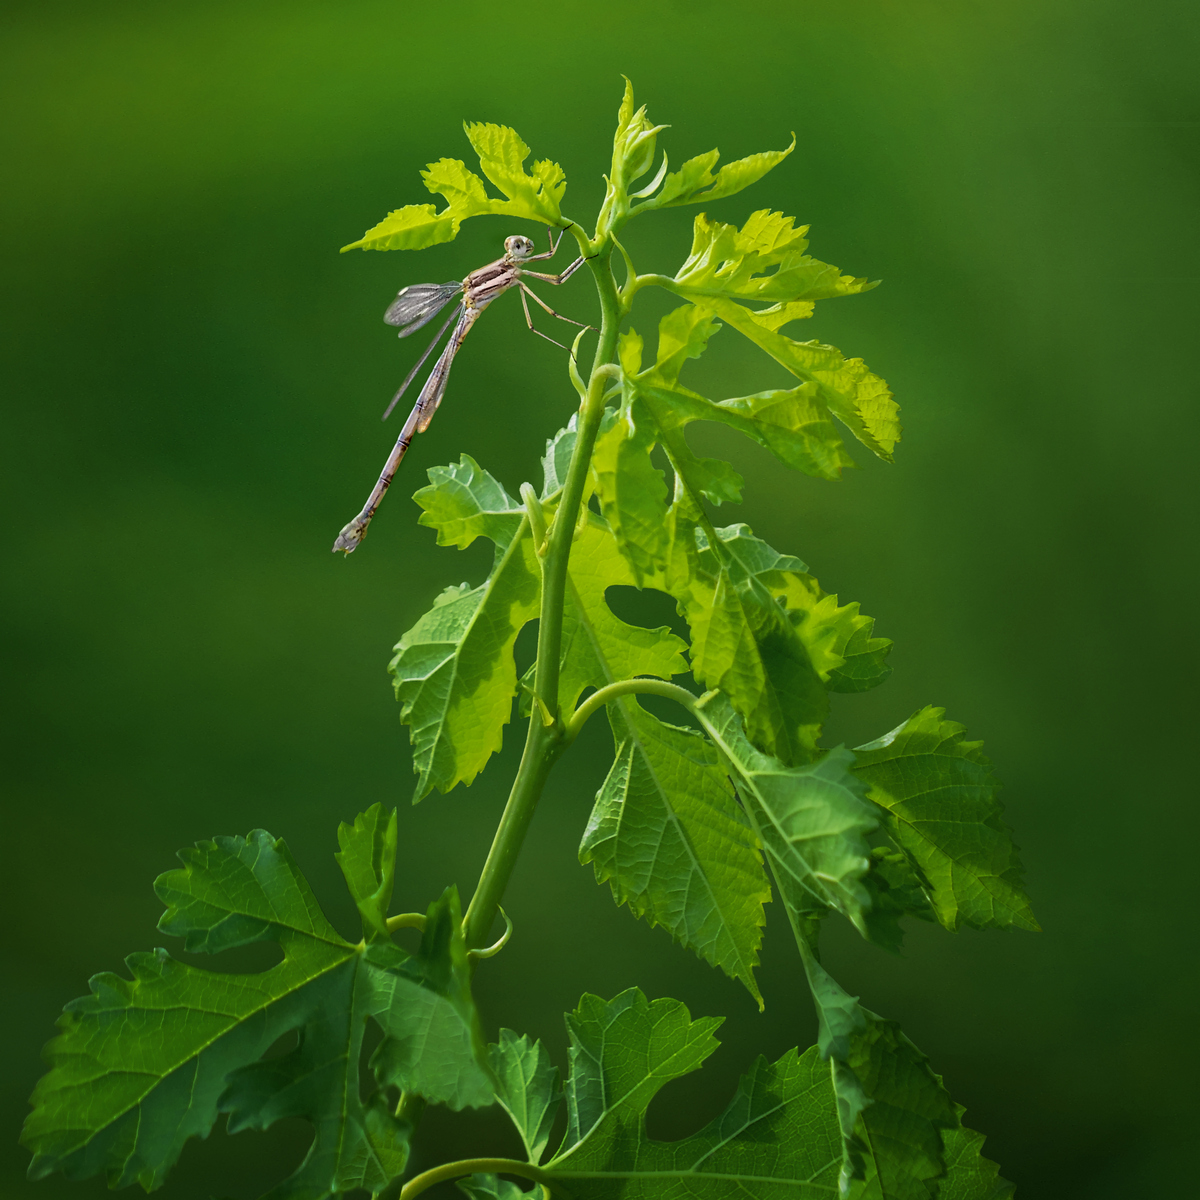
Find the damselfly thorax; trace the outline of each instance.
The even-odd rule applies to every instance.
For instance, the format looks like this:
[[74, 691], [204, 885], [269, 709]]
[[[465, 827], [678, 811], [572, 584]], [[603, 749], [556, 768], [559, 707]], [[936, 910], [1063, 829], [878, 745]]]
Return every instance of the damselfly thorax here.
[[456, 297], [460, 301], [401, 385], [382, 416], [386, 419], [451, 325], [454, 329], [424, 384], [414, 406], [362, 511], [340, 531], [332, 550], [351, 553], [364, 538], [370, 522], [415, 435], [425, 431], [444, 396], [450, 368], [464, 338], [487, 305], [508, 290], [519, 288], [528, 328], [556, 345], [563, 345], [534, 328], [526, 297], [530, 297], [555, 318], [586, 328], [591, 326], [562, 316], [549, 307], [523, 282], [526, 277], [557, 285], [566, 282], [585, 260], [580, 256], [559, 276], [524, 269], [518, 264], [547, 259], [555, 254], [558, 242], [549, 230], [550, 251], [535, 255], [532, 240], [518, 234], [505, 239], [505, 256], [472, 272], [461, 282], [410, 285], [402, 290], [383, 316], [386, 323], [400, 327], [398, 337], [407, 337], [431, 321]]

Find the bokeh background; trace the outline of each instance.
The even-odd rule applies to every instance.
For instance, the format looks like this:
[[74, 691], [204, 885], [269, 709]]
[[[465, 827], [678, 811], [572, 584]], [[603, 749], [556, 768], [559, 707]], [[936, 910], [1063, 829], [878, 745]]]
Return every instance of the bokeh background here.
[[[886, 375], [904, 407], [906, 434], [894, 467], [866, 460], [839, 485], [791, 475], [753, 447], [712, 436], [751, 480], [739, 519], [869, 611], [895, 643], [893, 679], [873, 694], [839, 698], [830, 740], [865, 741], [933, 702], [981, 736], [998, 766], [1043, 934], [913, 933], [905, 957], [889, 957], [834, 929], [827, 937], [828, 964], [872, 1009], [898, 1019], [935, 1063], [1025, 1200], [1184, 1196], [1194, 1178], [1196, 1038], [1195, 530], [1198, 100], [1196, 8], [1187, 2], [871, 0], [387, 2], [8, 2], [3, 17], [3, 120], [5, 657], [0, 1194], [22, 1200], [99, 1197], [103, 1181], [26, 1183], [17, 1132], [58, 1009], [129, 952], [161, 943], [151, 882], [194, 839], [264, 827], [286, 837], [336, 922], [354, 928], [332, 853], [336, 824], [377, 799], [402, 808], [398, 906], [423, 907], [447, 882], [471, 889], [516, 763], [519, 730], [475, 785], [410, 809], [410, 755], [384, 670], [391, 646], [444, 585], [484, 575], [488, 552], [438, 549], [407, 497], [431, 467], [470, 452], [515, 491], [575, 404], [560, 352], [527, 334], [515, 299], [496, 305], [472, 335], [439, 418], [415, 447], [363, 550], [344, 562], [327, 548], [369, 489], [392, 437], [377, 414], [417, 352], [380, 324], [381, 311], [403, 283], [456, 278], [498, 254], [508, 223], [472, 220], [454, 243], [417, 254], [336, 254], [392, 207], [426, 199], [416, 171], [439, 156], [469, 157], [462, 118], [507, 122], [568, 173], [567, 212], [592, 219], [624, 72], [660, 122], [673, 163], [718, 145], [728, 159], [800, 138], [797, 152], [753, 191], [711, 206], [727, 221], [771, 205], [812, 223], [817, 256], [885, 284], [866, 296], [824, 304], [808, 329]], [[814, 1022], [781, 913], [772, 912], [762, 959], [765, 1014], [736, 986], [615, 906], [573, 855], [611, 743], [599, 720], [553, 777], [507, 900], [517, 937], [478, 977], [485, 1022], [543, 1035], [565, 1061], [562, 1015], [585, 989], [608, 996], [633, 984], [727, 1018], [723, 1047], [701, 1076], [671, 1087], [650, 1113], [657, 1136], [683, 1136], [719, 1110], [750, 1059], [814, 1040]], [[307, 1136], [300, 1125], [190, 1144], [164, 1198], [255, 1197], [299, 1159]], [[689, 378], [710, 395], [745, 394], [787, 378], [728, 331]], [[419, 1161], [512, 1148], [503, 1123], [489, 1113], [427, 1120]], [[692, 210], [629, 229], [642, 269], [672, 269], [687, 249]], [[585, 320], [595, 304], [585, 272], [552, 299]], [[626, 616], [669, 621], [670, 605], [632, 594], [615, 597]]]

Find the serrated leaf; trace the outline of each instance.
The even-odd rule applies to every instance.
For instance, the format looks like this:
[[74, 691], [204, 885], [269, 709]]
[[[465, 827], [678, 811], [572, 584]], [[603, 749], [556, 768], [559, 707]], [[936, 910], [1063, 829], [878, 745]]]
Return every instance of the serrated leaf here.
[[714, 747], [696, 732], [665, 724], [647, 712], [631, 696], [607, 706], [616, 745], [615, 760], [598, 794], [579, 852], [581, 862], [593, 864], [598, 882], [609, 882], [617, 904], [627, 903], [635, 915], [664, 926], [676, 940], [744, 984], [762, 1009], [763, 1001], [754, 978], [764, 919], [763, 906], [771, 897], [754, 835], [737, 805]]
[[927, 706], [886, 736], [856, 749], [856, 773], [870, 785], [870, 797], [885, 813], [888, 833], [920, 871], [938, 919], [947, 929], [1001, 927], [1039, 929], [1021, 885], [1022, 868], [996, 796], [1000, 786], [980, 742], [964, 741], [965, 726], [943, 719], [944, 710]]
[[559, 1072], [542, 1043], [501, 1028], [499, 1043], [489, 1047], [489, 1061], [496, 1080], [496, 1099], [509, 1115], [522, 1139], [530, 1163], [537, 1164], [542, 1160], [562, 1097]]
[[[91, 995], [69, 1004], [46, 1053], [52, 1069], [38, 1084], [22, 1139], [33, 1152], [32, 1179], [60, 1170], [74, 1179], [104, 1173], [114, 1188], [137, 1181], [149, 1191], [161, 1184], [189, 1137], [207, 1137], [220, 1112], [229, 1113], [229, 1129], [265, 1128], [284, 1115], [310, 1120], [315, 1136], [305, 1160], [286, 1181], [269, 1193], [271, 1200], [315, 1200], [360, 1187], [377, 1192], [405, 1168], [409, 1131], [377, 1092], [364, 1101], [359, 1062], [366, 1017], [373, 1016], [390, 1039], [425, 1029], [423, 1058], [441, 1065], [442, 1095], [449, 1103], [464, 1079], [486, 1074], [480, 1046], [463, 1047], [461, 1039], [441, 1041], [424, 1016], [428, 997], [474, 1012], [452, 945], [434, 940], [413, 957], [388, 942], [352, 947], [332, 930], [283, 842], [260, 830], [244, 838], [220, 838], [180, 853], [184, 866], [160, 877], [155, 888], [167, 907], [159, 928], [183, 938], [190, 952], [213, 952], [268, 940], [280, 945], [283, 961], [261, 974], [216, 974], [176, 962], [163, 950], [127, 958], [132, 980], [105, 973], [91, 980]], [[388, 824], [377, 811], [361, 816], [343, 841], [342, 859], [357, 900], [373, 914], [392, 871], [374, 856], [389, 845]], [[297, 1046], [283, 1057], [261, 1060], [274, 1041], [294, 1031]], [[476, 1090], [474, 1102], [490, 1103], [490, 1086]], [[366, 894], [371, 878], [381, 886]]]
[[669, 680], [673, 676], [689, 669], [683, 654], [688, 645], [666, 627], [649, 628], [634, 626], [615, 617], [608, 605], [605, 594], [609, 587], [634, 584], [635, 579], [610, 530], [593, 517], [577, 532], [568, 569], [566, 601], [564, 605], [559, 702], [565, 712], [573, 711], [584, 689], [602, 687], [619, 680], [645, 675]]
[[806, 255], [808, 226], [794, 228], [794, 218], [767, 209], [753, 213], [742, 228], [710, 220], [702, 213], [695, 218], [693, 242], [689, 256], [674, 277], [676, 288], [690, 299], [724, 297], [773, 303], [823, 299], [860, 293], [877, 285], [867, 280], [845, 276], [832, 266]]
[[753, 1200], [773, 1200], [784, 1195], [800, 1200], [825, 1200], [835, 1188], [840, 1157], [838, 1133], [828, 1069], [813, 1050], [800, 1057], [793, 1050], [771, 1065], [761, 1057], [743, 1077], [727, 1110], [695, 1135], [676, 1142], [661, 1142], [648, 1137], [645, 1126], [646, 1106], [667, 1081], [696, 1070], [716, 1047], [711, 1019], [694, 1020], [677, 1000], [649, 1001], [634, 988], [607, 1003], [588, 995], [568, 1018], [572, 1068], [567, 1090], [570, 1124], [561, 1150], [543, 1170], [579, 1200], [681, 1196], [715, 1200], [734, 1194]]
[[425, 510], [420, 521], [438, 530], [439, 542], [465, 547], [480, 535], [494, 540], [497, 554], [488, 581], [476, 588], [449, 588], [436, 599], [433, 608], [402, 636], [390, 666], [403, 722], [410, 725], [415, 770], [419, 776], [413, 802], [423, 799], [435, 787], [446, 793], [461, 781], [469, 785], [501, 743], [517, 685], [513, 646], [523, 625], [538, 615], [540, 600], [540, 568], [524, 511], [491, 476], [465, 455], [458, 465], [430, 470], [431, 486], [416, 493], [415, 499]]
[[387, 912], [393, 892], [397, 838], [397, 815], [394, 809], [385, 815], [381, 804], [377, 803], [357, 817], [352, 825], [339, 824], [338, 839], [341, 850], [335, 856], [362, 919], [364, 938], [369, 941], [386, 940], [390, 937], [386, 926]]
[[727, 164], [713, 177], [712, 170], [721, 156], [716, 149], [686, 161], [679, 171], [668, 174], [659, 192], [646, 202], [644, 207], [661, 208], [720, 199], [735, 194], [756, 182], [788, 156], [796, 146], [794, 135], [792, 145], [781, 151], [761, 152]]
[[433, 204], [407, 205], [391, 212], [381, 221], [366, 231], [360, 239], [342, 247], [342, 252], [354, 249], [373, 250], [419, 250], [450, 241], [456, 236], [461, 222], [449, 208], [438, 213]]
[[865, 915], [868, 940], [889, 950], [899, 951], [903, 941], [903, 931], [900, 920], [910, 916], [931, 922], [937, 920], [920, 879], [903, 853], [890, 847], [880, 846], [871, 850], [871, 869], [864, 881], [871, 896], [870, 906]]
[[[946, 1174], [939, 1186], [938, 1200], [1006, 1200], [1014, 1194], [1014, 1184], [999, 1177], [998, 1165], [985, 1157], [981, 1153], [985, 1139], [984, 1135], [961, 1125], [943, 1133]], [[961, 1106], [956, 1106], [960, 1120], [964, 1110]]]
[[[830, 1063], [843, 1145], [843, 1162], [840, 1179], [842, 1193], [882, 1200], [932, 1200], [945, 1171], [942, 1135], [959, 1127], [958, 1111], [924, 1056], [900, 1030], [897, 1025], [861, 1007], [820, 965], [805, 938], [796, 936], [819, 1018], [819, 1050]], [[853, 1188], [854, 1179], [872, 1184], [860, 1192]]]
[[733, 773], [735, 786], [750, 815], [786, 907], [792, 917], [826, 907], [837, 909], [863, 931], [871, 897], [863, 881], [870, 864], [866, 836], [879, 822], [865, 798], [865, 788], [849, 769], [854, 757], [843, 748], [831, 750], [815, 762], [792, 768], [756, 749], [745, 736], [742, 721], [723, 692], [710, 692], [697, 704], [696, 713]]
[[537, 221], [549, 226], [558, 226], [561, 222], [560, 202], [566, 187], [565, 177], [559, 165], [549, 161], [534, 162], [532, 173], [526, 173], [523, 165], [531, 150], [511, 128], [487, 123], [464, 123], [465, 132], [479, 157], [483, 174], [506, 196], [507, 204], [495, 206], [489, 210]]
[[893, 450], [901, 435], [897, 406], [885, 381], [872, 373], [860, 359], [847, 359], [834, 347], [814, 341], [802, 342], [794, 341], [757, 319], [753, 312], [732, 300], [718, 295], [706, 296], [681, 289], [693, 301], [710, 310], [765, 351], [793, 375], [816, 386], [816, 397], [820, 404], [840, 420], [858, 440], [879, 457], [891, 462]]
[[[546, 442], [546, 450], [542, 458], [543, 480], [541, 499], [545, 501], [558, 493], [565, 484], [577, 437], [577, 414], [572, 414], [567, 425]], [[616, 419], [616, 412], [612, 409], [606, 409], [601, 419], [599, 434], [605, 433]], [[584, 505], [592, 492], [586, 487], [583, 499]]]
[[493, 1083], [478, 1015], [470, 990], [471, 973], [462, 926], [462, 913], [457, 889], [451, 886], [429, 907], [419, 951], [409, 956], [393, 943], [372, 945], [366, 951], [367, 962], [381, 970], [373, 978], [374, 990], [381, 1003], [372, 1013], [385, 1034], [370, 1063], [379, 1081], [457, 1110], [467, 1107], [485, 1107], [493, 1103]]

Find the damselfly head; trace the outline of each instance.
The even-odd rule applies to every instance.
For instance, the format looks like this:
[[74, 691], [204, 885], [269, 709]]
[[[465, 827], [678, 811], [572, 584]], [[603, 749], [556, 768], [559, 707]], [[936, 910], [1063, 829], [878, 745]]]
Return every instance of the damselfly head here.
[[533, 255], [535, 247], [532, 241], [527, 237], [520, 235], [515, 235], [506, 238], [505, 243], [506, 256], [512, 260], [521, 260], [526, 259]]

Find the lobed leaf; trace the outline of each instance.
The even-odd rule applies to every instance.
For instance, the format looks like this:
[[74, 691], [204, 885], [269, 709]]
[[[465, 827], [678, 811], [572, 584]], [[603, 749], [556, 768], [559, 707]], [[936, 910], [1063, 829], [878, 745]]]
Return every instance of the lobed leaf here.
[[567, 1086], [570, 1121], [563, 1145], [544, 1171], [579, 1200], [654, 1200], [665, 1195], [714, 1200], [736, 1193], [751, 1200], [771, 1200], [783, 1196], [806, 1200], [828, 1197], [836, 1183], [839, 1159], [838, 1132], [828, 1072], [813, 1050], [800, 1057], [792, 1050], [772, 1065], [761, 1057], [743, 1077], [727, 1110], [695, 1135], [672, 1143], [649, 1138], [644, 1117], [650, 1101], [666, 1082], [696, 1070], [718, 1045], [711, 1033], [720, 1022], [709, 1019], [692, 1021], [685, 1007], [675, 1000], [649, 1001], [634, 988], [608, 1003], [587, 995], [568, 1019], [572, 1064]]
[[961, 926], [1039, 929], [1021, 884], [1022, 868], [996, 796], [1000, 786], [980, 742], [964, 741], [965, 726], [943, 719], [944, 709], [926, 707], [887, 735], [856, 749], [855, 771], [870, 787], [869, 797], [884, 810], [887, 832], [919, 871], [938, 919], [949, 931]]
[[374, 250], [419, 250], [450, 241], [456, 237], [461, 222], [450, 207], [438, 213], [433, 204], [407, 205], [391, 212], [381, 221], [366, 231], [361, 238], [341, 248], [341, 253], [353, 249]]
[[496, 544], [496, 556], [488, 581], [476, 588], [449, 588], [435, 600], [434, 607], [401, 637], [390, 665], [403, 722], [410, 725], [415, 770], [419, 776], [414, 803], [436, 788], [446, 793], [461, 781], [469, 785], [501, 743], [517, 685], [513, 646], [522, 627], [539, 614], [540, 568], [524, 512], [502, 487], [466, 455], [457, 465], [430, 470], [431, 485], [413, 497], [425, 509], [420, 522], [437, 529], [439, 543], [467, 547], [477, 536], [487, 536]]
[[367, 941], [388, 940], [390, 936], [386, 922], [394, 885], [397, 827], [395, 810], [386, 816], [381, 804], [377, 803], [360, 815], [352, 825], [340, 824], [338, 830], [339, 852], [334, 856], [340, 867], [362, 919], [364, 935]]
[[716, 149], [686, 161], [679, 171], [668, 174], [660, 191], [634, 211], [640, 211], [641, 207], [662, 208], [721, 199], [737, 193], [756, 182], [786, 158], [795, 148], [796, 142], [794, 134], [791, 145], [782, 151], [761, 152], [727, 164], [713, 177], [712, 170], [721, 156]]
[[[244, 838], [220, 838], [180, 853], [183, 867], [160, 876], [155, 889], [167, 906], [159, 928], [184, 939], [188, 950], [213, 952], [264, 940], [279, 943], [283, 960], [261, 974], [216, 974], [179, 963], [162, 950], [127, 958], [132, 979], [102, 973], [91, 980], [91, 995], [68, 1004], [47, 1054], [52, 1069], [37, 1085], [22, 1140], [35, 1153], [29, 1175], [36, 1180], [58, 1169], [74, 1179], [105, 1173], [112, 1188], [138, 1182], [148, 1191], [160, 1186], [190, 1136], [207, 1137], [220, 1112], [229, 1114], [228, 1129], [265, 1128], [284, 1116], [302, 1116], [313, 1125], [313, 1143], [296, 1172], [269, 1193], [271, 1200], [316, 1200], [358, 1188], [376, 1192], [404, 1171], [410, 1127], [393, 1116], [385, 1094], [364, 1087], [358, 1070], [366, 1018], [373, 1017], [385, 1034], [378, 1059], [395, 1043], [419, 1045], [419, 1066], [409, 1070], [435, 1102], [487, 1104], [492, 1092], [480, 1041], [428, 1016], [452, 1007], [461, 1027], [477, 1028], [454, 895], [434, 904], [422, 951], [412, 957], [388, 941], [353, 947], [332, 930], [283, 842], [260, 830]], [[385, 819], [377, 806], [342, 830], [340, 859], [369, 934], [378, 920], [394, 869], [383, 859], [395, 846], [395, 813]], [[297, 1034], [297, 1046], [283, 1057], [261, 1059], [274, 1042], [287, 1033]], [[378, 1084], [398, 1083], [400, 1076], [375, 1073]]]
[[754, 835], [733, 796], [714, 747], [698, 733], [662, 723], [628, 696], [607, 706], [616, 744], [615, 760], [598, 795], [580, 847], [580, 861], [594, 865], [598, 882], [609, 882], [617, 904], [627, 903], [635, 915], [664, 926], [676, 940], [731, 976], [742, 981], [762, 1009], [764, 1003], [754, 978], [764, 921], [763, 906], [771, 897]]
[[507, 203], [499, 205], [494, 202], [490, 210], [536, 221], [549, 226], [559, 226], [562, 222], [560, 203], [566, 187], [565, 177], [559, 165], [547, 160], [534, 162], [532, 173], [525, 172], [523, 164], [532, 151], [511, 128], [492, 124], [464, 123], [465, 132], [479, 157], [483, 173], [506, 197]]
[[842, 748], [831, 750], [815, 762], [793, 768], [756, 749], [746, 737], [741, 719], [723, 692], [710, 692], [697, 704], [696, 713], [724, 759], [761, 843], [792, 922], [816, 909], [835, 908], [865, 932], [865, 912], [870, 908], [870, 896], [862, 880], [870, 865], [866, 835], [879, 824], [865, 797], [865, 788], [849, 769], [854, 757]]

